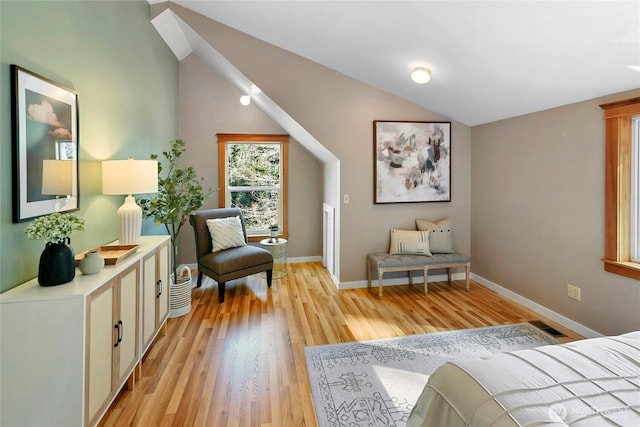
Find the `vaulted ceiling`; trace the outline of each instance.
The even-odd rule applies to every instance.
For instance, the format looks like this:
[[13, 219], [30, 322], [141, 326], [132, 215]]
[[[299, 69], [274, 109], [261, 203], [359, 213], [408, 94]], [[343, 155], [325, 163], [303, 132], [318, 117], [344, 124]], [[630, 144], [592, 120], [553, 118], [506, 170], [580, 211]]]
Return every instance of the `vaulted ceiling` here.
[[[640, 1], [634, 1], [341, 1], [203, 1], [175, 0], [177, 4], [241, 31], [468, 125], [481, 124], [640, 87]], [[408, 76], [415, 65], [432, 69], [432, 80], [424, 85], [416, 85]]]

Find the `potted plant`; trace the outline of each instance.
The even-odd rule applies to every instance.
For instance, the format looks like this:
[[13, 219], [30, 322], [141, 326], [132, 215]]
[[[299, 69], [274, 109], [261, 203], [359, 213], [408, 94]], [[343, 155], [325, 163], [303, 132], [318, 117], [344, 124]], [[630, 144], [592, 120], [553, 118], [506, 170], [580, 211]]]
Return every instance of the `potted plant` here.
[[270, 237], [269, 242], [272, 243], [277, 243], [278, 241], [278, 236], [280, 232], [280, 228], [278, 224], [274, 224], [269, 227], [270, 233]]
[[[211, 191], [203, 189], [203, 178], [199, 178], [194, 168], [190, 166], [186, 167], [179, 164], [179, 158], [185, 150], [185, 141], [178, 139], [170, 142], [170, 149], [162, 153], [166, 161], [166, 167], [163, 167], [162, 163], [158, 162], [158, 191], [152, 198], [140, 198], [139, 202], [145, 218], [153, 218], [156, 225], [163, 225], [170, 237], [172, 249], [172, 270], [174, 283], [178, 281], [177, 268], [177, 239], [182, 228], [187, 222], [190, 215], [194, 213], [203, 205], [204, 199], [210, 195]], [[158, 160], [158, 154], [153, 154], [149, 157], [153, 160]]]
[[74, 252], [70, 245], [70, 235], [76, 231], [84, 231], [85, 219], [75, 214], [64, 214], [58, 212], [36, 219], [30, 224], [24, 230], [30, 240], [43, 240], [47, 243], [40, 257], [38, 276], [38, 283], [42, 286], [54, 286], [70, 282], [75, 276], [75, 265]]

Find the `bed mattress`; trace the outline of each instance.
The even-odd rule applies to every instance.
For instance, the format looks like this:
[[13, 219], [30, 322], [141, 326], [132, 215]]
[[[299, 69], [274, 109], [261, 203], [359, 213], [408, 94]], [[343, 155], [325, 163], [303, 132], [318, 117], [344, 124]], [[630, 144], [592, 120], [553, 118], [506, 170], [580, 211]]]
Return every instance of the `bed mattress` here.
[[471, 359], [463, 359], [442, 365], [431, 376], [416, 404], [407, 423], [407, 427], [426, 426], [567, 426], [640, 426], [640, 331], [619, 336], [588, 339], [560, 345], [553, 345]]

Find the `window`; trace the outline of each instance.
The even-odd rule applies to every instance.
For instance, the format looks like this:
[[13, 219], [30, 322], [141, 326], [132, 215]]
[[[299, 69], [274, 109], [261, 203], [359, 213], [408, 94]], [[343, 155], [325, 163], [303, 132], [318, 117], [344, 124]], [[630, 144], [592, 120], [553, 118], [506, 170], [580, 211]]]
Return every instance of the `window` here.
[[249, 240], [256, 241], [265, 236], [269, 236], [269, 228], [273, 225], [279, 225], [283, 238], [288, 238], [287, 203], [288, 135], [218, 134], [218, 152], [219, 182], [222, 189], [219, 193], [219, 207], [237, 207], [242, 210]]
[[638, 258], [638, 248], [640, 236], [638, 236], [639, 213], [638, 194], [640, 185], [638, 175], [639, 163], [638, 123], [640, 115], [640, 97], [602, 105], [604, 112], [606, 133], [605, 164], [605, 244], [604, 267], [606, 271], [635, 279], [640, 280], [640, 265]]

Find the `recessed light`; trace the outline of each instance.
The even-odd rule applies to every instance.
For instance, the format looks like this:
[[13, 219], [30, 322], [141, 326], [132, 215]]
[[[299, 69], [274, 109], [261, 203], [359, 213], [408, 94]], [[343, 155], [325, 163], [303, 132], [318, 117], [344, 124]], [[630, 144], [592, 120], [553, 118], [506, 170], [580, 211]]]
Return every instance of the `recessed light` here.
[[249, 105], [251, 101], [251, 97], [249, 95], [245, 95], [240, 97], [240, 103], [244, 106], [245, 106]]

